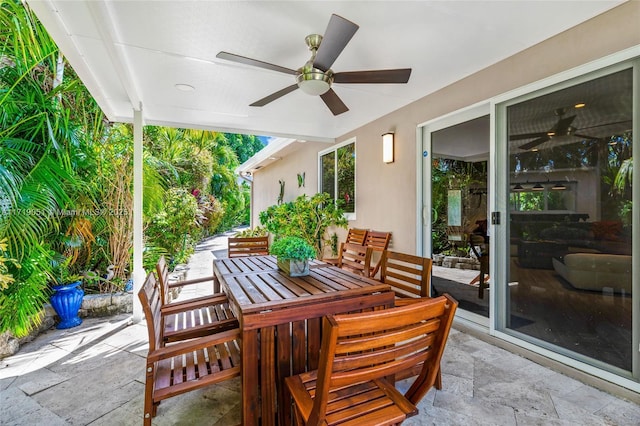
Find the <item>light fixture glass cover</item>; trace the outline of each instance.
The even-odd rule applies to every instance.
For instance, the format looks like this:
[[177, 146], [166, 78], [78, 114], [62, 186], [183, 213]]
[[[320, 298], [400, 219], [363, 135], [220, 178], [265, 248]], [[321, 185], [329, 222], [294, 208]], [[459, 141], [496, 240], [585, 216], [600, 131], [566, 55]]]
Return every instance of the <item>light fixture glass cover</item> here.
[[383, 145], [383, 162], [390, 163], [394, 162], [394, 133], [389, 132], [382, 135]]
[[320, 69], [314, 68], [312, 62], [307, 62], [303, 67], [299, 69], [299, 73], [296, 78], [298, 87], [304, 92], [310, 95], [314, 95], [315, 96], [324, 94], [329, 90], [333, 81], [333, 74], [331, 70], [324, 72]]

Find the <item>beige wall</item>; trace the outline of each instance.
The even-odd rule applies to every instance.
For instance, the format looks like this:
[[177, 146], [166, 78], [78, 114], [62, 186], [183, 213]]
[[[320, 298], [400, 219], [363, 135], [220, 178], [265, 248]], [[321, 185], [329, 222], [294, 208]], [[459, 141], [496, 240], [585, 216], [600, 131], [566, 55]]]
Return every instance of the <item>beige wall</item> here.
[[[304, 144], [298, 144], [300, 148], [282, 159], [274, 162], [263, 168], [253, 173], [252, 212], [252, 227], [260, 224], [258, 216], [260, 212], [277, 202], [280, 190], [279, 181], [284, 180], [285, 188], [283, 201], [288, 202], [304, 194], [311, 196], [318, 192], [318, 180], [317, 165], [318, 159], [317, 152], [332, 146], [331, 144], [308, 142]], [[298, 188], [297, 174], [305, 172], [305, 186]]]
[[[356, 166], [357, 218], [349, 226], [393, 232], [392, 246], [394, 250], [415, 253], [416, 247], [416, 129], [419, 124], [550, 76], [633, 46], [640, 45], [640, 1], [630, 1], [612, 10], [427, 96], [405, 107], [340, 137], [337, 142], [356, 137]], [[286, 182], [285, 201], [289, 201], [302, 192], [312, 195], [317, 189], [317, 151], [327, 148], [327, 144], [307, 143], [300, 150], [261, 170], [254, 177], [254, 220], [259, 211], [276, 202], [279, 189], [278, 180], [284, 178]], [[390, 130], [395, 131], [395, 163], [382, 164], [381, 134]], [[307, 185], [301, 191], [297, 189], [296, 173], [306, 171]]]

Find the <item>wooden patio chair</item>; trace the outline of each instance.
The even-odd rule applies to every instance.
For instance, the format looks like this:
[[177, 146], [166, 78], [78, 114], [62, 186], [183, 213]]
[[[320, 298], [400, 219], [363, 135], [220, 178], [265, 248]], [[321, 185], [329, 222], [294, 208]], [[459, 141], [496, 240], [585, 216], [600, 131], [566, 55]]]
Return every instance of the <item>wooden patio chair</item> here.
[[432, 294], [430, 287], [432, 267], [432, 259], [403, 253], [386, 250], [382, 254], [380, 272], [380, 281], [389, 284], [393, 289], [398, 297], [428, 297]]
[[[432, 299], [421, 299], [405, 306], [361, 313], [333, 315], [323, 318], [323, 337], [318, 370], [289, 377], [285, 379], [287, 389], [294, 403], [296, 422], [300, 425], [388, 425], [397, 424], [418, 413], [417, 404], [435, 383], [441, 359], [457, 305], [456, 301], [447, 295]], [[420, 373], [403, 395], [395, 387], [396, 375], [421, 363]]]
[[382, 255], [383, 251], [387, 250], [391, 239], [391, 233], [387, 232], [375, 231], [371, 230], [367, 232], [364, 244], [365, 245], [373, 249], [372, 260], [372, 267], [369, 274], [370, 277], [375, 277], [380, 268]]
[[[418, 256], [385, 250], [382, 255], [381, 264], [380, 281], [389, 284], [396, 294], [396, 306], [402, 306], [408, 304], [413, 303], [421, 298], [430, 297], [431, 293], [430, 285], [432, 269], [432, 259]], [[408, 370], [397, 378], [405, 378], [410, 377], [419, 373], [419, 368], [415, 368], [410, 371]], [[438, 389], [442, 388], [441, 372], [438, 371], [435, 387]]]
[[352, 243], [341, 243], [338, 255], [338, 261], [337, 266], [340, 268], [346, 269], [352, 272], [368, 277], [371, 266], [372, 249], [368, 247]]
[[[172, 342], [205, 335], [213, 333], [223, 329], [238, 327], [238, 321], [230, 308], [227, 296], [223, 293], [215, 293], [206, 296], [179, 301], [169, 302], [169, 292], [171, 288], [183, 285], [188, 285], [212, 279], [210, 278], [183, 281], [173, 284], [168, 283], [168, 271], [163, 256], [155, 266], [158, 273], [158, 280], [157, 284], [161, 305], [163, 333], [164, 342]], [[153, 274], [149, 274], [146, 279], [156, 285], [156, 279]]]
[[[364, 245], [366, 237], [367, 231], [366, 229], [350, 228], [348, 231], [347, 236], [345, 242], [355, 244]], [[338, 258], [326, 258], [322, 260], [333, 265], [338, 265]]]
[[269, 236], [262, 236], [260, 237], [232, 237], [228, 239], [228, 256], [229, 258], [245, 256], [260, 255], [269, 255]]
[[[147, 279], [138, 294], [146, 320], [149, 339], [149, 348], [146, 360], [146, 376], [144, 401], [144, 425], [151, 425], [151, 420], [156, 414], [158, 406], [164, 399], [223, 381], [240, 375], [240, 331], [238, 327], [221, 331], [217, 333], [165, 346], [166, 337], [163, 332], [162, 302], [159, 289], [154, 279]], [[151, 272], [148, 277], [154, 277]]]

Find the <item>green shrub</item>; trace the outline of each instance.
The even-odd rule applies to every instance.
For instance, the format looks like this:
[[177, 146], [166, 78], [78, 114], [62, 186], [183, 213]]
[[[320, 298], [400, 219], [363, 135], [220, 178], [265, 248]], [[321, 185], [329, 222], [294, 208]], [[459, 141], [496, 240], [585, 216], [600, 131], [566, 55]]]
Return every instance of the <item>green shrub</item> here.
[[258, 226], [254, 228], [248, 228], [242, 231], [236, 233], [234, 236], [240, 238], [244, 238], [257, 237], [266, 236], [268, 235], [268, 231], [264, 227]]
[[298, 196], [294, 201], [271, 206], [259, 214], [260, 221], [267, 230], [274, 235], [276, 240], [284, 236], [297, 236], [302, 238], [315, 248], [316, 252], [321, 256], [325, 245], [331, 243], [330, 237], [324, 237], [328, 227], [333, 226], [347, 227], [347, 222], [343, 210], [335, 205], [329, 194], [325, 193], [318, 193], [311, 197], [304, 195]]
[[269, 250], [271, 254], [276, 256], [281, 259], [289, 259], [302, 261], [303, 260], [312, 259], [316, 257], [316, 250], [307, 241], [302, 238], [293, 236], [286, 236], [275, 241], [271, 246]]
[[147, 230], [148, 239], [152, 245], [164, 248], [176, 262], [181, 263], [188, 259], [193, 252], [198, 232], [198, 218], [200, 214], [195, 197], [185, 189], [177, 188], [172, 188], [166, 193], [164, 204], [164, 210], [155, 214]]

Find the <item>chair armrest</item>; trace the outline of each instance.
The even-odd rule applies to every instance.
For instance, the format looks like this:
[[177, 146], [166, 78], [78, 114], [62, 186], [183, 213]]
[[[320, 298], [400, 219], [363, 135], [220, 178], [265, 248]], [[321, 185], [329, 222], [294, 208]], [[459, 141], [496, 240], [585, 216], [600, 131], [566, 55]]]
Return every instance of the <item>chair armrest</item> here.
[[173, 314], [213, 305], [228, 303], [228, 299], [225, 293], [218, 293], [211, 296], [207, 296], [199, 298], [182, 301], [162, 306], [161, 313], [165, 315]]
[[201, 349], [240, 338], [241, 334], [239, 328], [236, 328], [211, 335], [177, 343], [161, 348], [149, 353], [147, 357], [148, 362], [156, 362], [160, 360], [170, 358], [175, 356], [189, 353]]
[[198, 278], [187, 280], [182, 280], [184, 281], [170, 283], [168, 286], [170, 288], [181, 287], [187, 285], [195, 284], [209, 281], [213, 281], [216, 279], [215, 276], [210, 276], [208, 277]]

